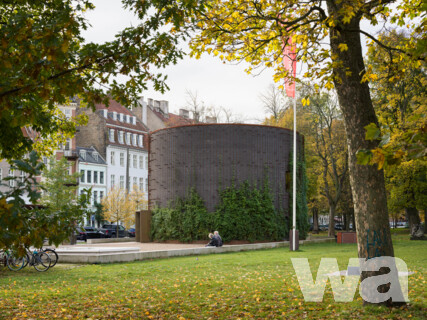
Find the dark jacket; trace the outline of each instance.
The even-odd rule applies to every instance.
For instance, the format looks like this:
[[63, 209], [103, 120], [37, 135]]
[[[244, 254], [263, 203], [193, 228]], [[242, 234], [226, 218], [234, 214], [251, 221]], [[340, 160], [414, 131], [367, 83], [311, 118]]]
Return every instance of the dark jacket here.
[[217, 247], [221, 247], [223, 244], [221, 237], [218, 235], [219, 236], [214, 235], [212, 239], [215, 239], [216, 241], [216, 245]]
[[210, 242], [205, 246], [213, 246], [218, 247], [218, 240], [214, 235], [210, 240]]

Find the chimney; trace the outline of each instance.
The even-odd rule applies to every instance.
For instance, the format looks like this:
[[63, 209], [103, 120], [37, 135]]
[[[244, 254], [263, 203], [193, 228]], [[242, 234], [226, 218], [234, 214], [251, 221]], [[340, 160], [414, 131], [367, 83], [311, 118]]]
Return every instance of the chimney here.
[[169, 111], [168, 113], [168, 101], [163, 100], [161, 101], [160, 102], [160, 108], [162, 112], [166, 115], [168, 115]]
[[154, 109], [159, 112], [160, 110], [160, 101], [154, 100]]
[[149, 98], [147, 99], [148, 103], [148, 107], [153, 108], [154, 106], [153, 99]]
[[134, 114], [136, 114], [137, 118], [142, 122], [145, 124], [147, 124], [147, 104], [144, 100], [144, 97], [141, 97], [138, 102], [139, 106], [139, 108], [136, 108]]
[[185, 109], [179, 109], [179, 115], [184, 118], [188, 119], [189, 117], [189, 111]]

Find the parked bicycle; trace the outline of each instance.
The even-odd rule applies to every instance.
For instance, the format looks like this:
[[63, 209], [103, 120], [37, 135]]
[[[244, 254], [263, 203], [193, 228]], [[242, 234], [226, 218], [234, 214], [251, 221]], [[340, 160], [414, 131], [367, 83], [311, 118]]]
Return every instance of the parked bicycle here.
[[55, 266], [59, 258], [58, 255], [54, 249], [48, 248], [42, 249], [44, 248], [40, 248], [40, 252], [41, 251], [49, 255], [50, 261], [51, 259], [50, 268], [51, 268]]
[[25, 257], [20, 257], [17, 255], [7, 250], [3, 251], [2, 249], [0, 252], [0, 261], [3, 265], [8, 267], [11, 271], [18, 271], [22, 269], [24, 267], [26, 259]]
[[46, 271], [50, 268], [51, 264], [51, 260], [48, 254], [42, 251], [34, 249], [35, 250], [27, 250], [27, 254], [25, 259], [24, 257], [24, 267], [28, 265], [33, 266], [37, 271], [41, 272]]

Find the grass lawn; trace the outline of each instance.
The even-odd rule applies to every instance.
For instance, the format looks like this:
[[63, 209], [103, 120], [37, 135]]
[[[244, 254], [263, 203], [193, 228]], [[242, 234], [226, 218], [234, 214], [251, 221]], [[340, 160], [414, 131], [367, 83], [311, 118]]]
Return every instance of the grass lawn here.
[[383, 307], [363, 307], [358, 291], [352, 303], [339, 303], [334, 301], [329, 283], [322, 303], [304, 302], [290, 258], [295, 257], [308, 258], [312, 269], [316, 271], [322, 257], [337, 258], [341, 270], [346, 269], [349, 257], [357, 257], [357, 249], [355, 244], [309, 244], [302, 246], [300, 252], [292, 253], [286, 248], [268, 250], [187, 257], [107, 265], [59, 265], [43, 274], [29, 268], [13, 273], [4, 268], [0, 268], [0, 318], [11, 319], [31, 318], [36, 319], [79, 319], [83, 318], [124, 319], [209, 319], [298, 319], [305, 318], [328, 319], [425, 319], [427, 312], [426, 278], [427, 264], [427, 241], [411, 241], [400, 230], [393, 235], [396, 256], [407, 262], [409, 270], [416, 273], [409, 276], [409, 305], [400, 309], [390, 309]]

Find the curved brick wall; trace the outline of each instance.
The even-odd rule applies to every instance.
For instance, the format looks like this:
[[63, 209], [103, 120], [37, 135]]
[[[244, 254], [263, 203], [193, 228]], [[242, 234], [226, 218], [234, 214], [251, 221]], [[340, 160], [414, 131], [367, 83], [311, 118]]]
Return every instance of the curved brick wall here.
[[[223, 124], [204, 124], [167, 128], [153, 132], [150, 136], [149, 171], [149, 192], [150, 206], [167, 206], [168, 202], [179, 197], [184, 197], [191, 186], [195, 188], [204, 200], [209, 211], [213, 211], [219, 199], [218, 191], [220, 187], [225, 187], [231, 185], [233, 177], [237, 183], [247, 180], [252, 183], [261, 184], [267, 168], [269, 177], [270, 187], [272, 191], [276, 208], [281, 207], [287, 209], [289, 197], [287, 190], [291, 186], [286, 186], [286, 173], [289, 169], [289, 159], [292, 149], [293, 134], [291, 130], [276, 127], [255, 125]], [[299, 147], [303, 142], [303, 137], [298, 135]]]

